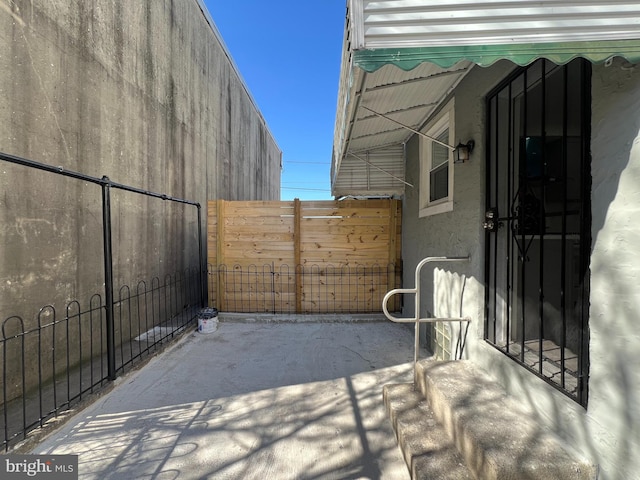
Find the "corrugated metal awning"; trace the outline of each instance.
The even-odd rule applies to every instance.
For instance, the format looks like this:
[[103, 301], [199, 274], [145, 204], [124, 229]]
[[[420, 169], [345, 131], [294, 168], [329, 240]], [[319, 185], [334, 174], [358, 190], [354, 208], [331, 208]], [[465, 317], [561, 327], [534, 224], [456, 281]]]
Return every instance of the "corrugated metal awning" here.
[[371, 73], [358, 68], [353, 69], [348, 77], [344, 77], [339, 90], [340, 101], [345, 109], [339, 109], [335, 135], [334, 148], [332, 194], [337, 197], [353, 195], [388, 196], [403, 194], [408, 183], [404, 176], [404, 144], [424, 122], [464, 76], [472, 65], [468, 62], [462, 62], [450, 68], [443, 68], [430, 63], [423, 63], [409, 72], [387, 65]]
[[488, 66], [499, 60], [508, 60], [523, 67], [539, 58], [546, 58], [558, 64], [566, 63], [579, 56], [598, 64], [618, 55], [633, 63], [640, 63], [640, 2], [624, 0], [586, 0], [570, 2], [563, 0], [348, 0], [348, 13], [346, 23], [334, 141], [332, 172], [332, 193], [336, 195], [401, 195], [408, 183], [404, 178], [404, 156], [400, 158], [398, 149], [413, 135], [414, 130], [422, 128], [440, 104], [452, 91], [474, 65]]
[[640, 27], [640, 3], [632, 0], [474, 0], [349, 0], [349, 11], [352, 27], [352, 50], [427, 47], [446, 47], [466, 45], [500, 46], [555, 43], [606, 42], [613, 40], [637, 40]]
[[640, 63], [640, 40], [622, 40], [620, 41], [577, 42], [530, 44], [488, 45], [468, 45], [444, 47], [422, 47], [395, 49], [362, 50], [354, 52], [354, 65], [368, 72], [372, 72], [385, 65], [392, 64], [406, 71], [412, 70], [422, 63], [429, 62], [445, 68], [452, 66], [462, 60], [468, 61], [481, 66], [489, 66], [499, 60], [506, 59], [518, 65], [525, 66], [540, 58], [545, 58], [557, 64], [564, 64], [578, 57], [586, 58], [594, 63], [600, 63], [616, 56], [622, 57], [633, 63]]

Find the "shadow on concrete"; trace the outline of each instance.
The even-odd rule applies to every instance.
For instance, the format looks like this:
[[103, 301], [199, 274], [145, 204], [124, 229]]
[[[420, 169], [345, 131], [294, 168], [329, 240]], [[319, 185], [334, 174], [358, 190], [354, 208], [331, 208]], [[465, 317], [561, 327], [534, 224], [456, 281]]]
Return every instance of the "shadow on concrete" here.
[[382, 403], [382, 386], [387, 383], [410, 382], [412, 378], [413, 337], [410, 329], [399, 324], [361, 323], [248, 324], [222, 322], [217, 331], [207, 335], [193, 334], [137, 372], [121, 379], [114, 390], [80, 413], [35, 449], [33, 453], [78, 454], [81, 479], [219, 479], [326, 479], [330, 478], [407, 479], [409, 475], [397, 445]]

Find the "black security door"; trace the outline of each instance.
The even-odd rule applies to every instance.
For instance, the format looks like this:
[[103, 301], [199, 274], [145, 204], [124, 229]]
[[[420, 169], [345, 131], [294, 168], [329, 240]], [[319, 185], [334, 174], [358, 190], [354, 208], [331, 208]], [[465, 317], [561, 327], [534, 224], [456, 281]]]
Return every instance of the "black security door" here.
[[586, 406], [588, 361], [588, 264], [590, 240], [590, 63], [577, 59], [562, 67], [542, 59], [516, 72], [487, 97], [487, 211], [484, 226], [486, 230], [486, 301], [485, 338], [498, 349], [582, 404]]

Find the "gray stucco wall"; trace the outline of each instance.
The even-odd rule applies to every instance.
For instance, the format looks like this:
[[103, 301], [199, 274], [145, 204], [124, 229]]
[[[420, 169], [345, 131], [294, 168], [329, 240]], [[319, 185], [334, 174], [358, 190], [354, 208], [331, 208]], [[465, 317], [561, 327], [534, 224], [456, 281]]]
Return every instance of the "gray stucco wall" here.
[[610, 67], [596, 66], [593, 71], [592, 172], [592, 233], [590, 329], [590, 390], [588, 414], [588, 426], [594, 450], [609, 454], [602, 460], [609, 479], [637, 478], [640, 471], [640, 348], [640, 330], [637, 325], [640, 308], [640, 294], [638, 290], [640, 270], [640, 66], [633, 67], [617, 59]]
[[[205, 221], [206, 200], [220, 198], [230, 200], [279, 200], [281, 152], [221, 44], [195, 0], [150, 0], [115, 2], [108, 0], [49, 0], [45, 2], [17, 0], [0, 5], [0, 151], [97, 177], [107, 176], [113, 181], [202, 203]], [[2, 163], [0, 172], [0, 321], [11, 314], [32, 318], [39, 306], [50, 303], [60, 307], [71, 299], [88, 300], [89, 295], [102, 289], [100, 189], [93, 185]], [[198, 263], [196, 209], [120, 192], [113, 192], [114, 245], [116, 285], [164, 275]]]
[[[500, 63], [488, 68], [474, 68], [455, 90], [456, 139], [464, 141], [473, 138], [477, 144], [470, 163], [455, 166], [453, 212], [419, 219], [419, 190], [407, 188], [403, 208], [404, 286], [413, 287], [413, 268], [420, 259], [433, 255], [472, 255], [469, 265], [443, 266], [432, 275], [429, 270], [423, 278], [423, 312], [469, 316], [472, 320], [467, 340], [465, 357], [475, 361], [500, 382], [540, 419], [541, 424], [554, 431], [580, 453], [600, 465], [600, 479], [636, 479], [640, 468], [640, 362], [640, 330], [637, 326], [640, 298], [636, 288], [640, 269], [640, 116], [640, 70], [617, 60], [609, 67], [594, 65], [592, 81], [592, 229], [590, 335], [589, 406], [585, 409], [484, 342], [484, 264], [484, 235], [482, 228], [485, 201], [484, 98], [489, 91], [514, 68], [510, 63]], [[414, 136], [407, 148], [407, 182], [419, 185], [419, 141]], [[413, 314], [412, 305], [406, 305], [406, 314]]]
[[[413, 286], [414, 267], [421, 259], [430, 256], [471, 256], [468, 264], [437, 264], [437, 272], [458, 272], [453, 276], [435, 274], [435, 279], [449, 286], [452, 280], [456, 287], [447, 294], [448, 302], [443, 302], [444, 288], [438, 293], [433, 290], [434, 278], [431, 274], [432, 268], [424, 267], [422, 283], [426, 292], [423, 296], [422, 314], [431, 313], [440, 316], [461, 316], [459, 299], [463, 288], [464, 315], [476, 319], [483, 317], [483, 305], [477, 301], [482, 295], [484, 251], [484, 232], [482, 225], [484, 214], [484, 183], [485, 179], [484, 156], [484, 99], [478, 92], [487, 92], [514, 67], [506, 62], [495, 66], [491, 71], [476, 66], [455, 92], [455, 134], [455, 138], [465, 142], [472, 139], [477, 143], [470, 162], [454, 165], [454, 211], [420, 218], [419, 213], [420, 193], [418, 187], [406, 189], [403, 207], [403, 237], [404, 285]], [[420, 185], [419, 140], [415, 135], [407, 145], [407, 182], [416, 185]], [[407, 305], [407, 314], [413, 314], [412, 305]], [[479, 322], [474, 322], [474, 329], [480, 327]]]

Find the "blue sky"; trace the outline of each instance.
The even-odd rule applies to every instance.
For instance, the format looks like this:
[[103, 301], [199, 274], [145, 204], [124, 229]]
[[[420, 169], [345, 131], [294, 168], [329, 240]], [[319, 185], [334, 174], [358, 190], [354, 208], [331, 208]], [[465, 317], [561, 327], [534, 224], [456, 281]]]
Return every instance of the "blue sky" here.
[[282, 199], [331, 199], [330, 186], [330, 167], [346, 4], [346, 0], [296, 1], [291, 0], [230, 2], [218, 0], [203, 0], [227, 47], [283, 154]]

